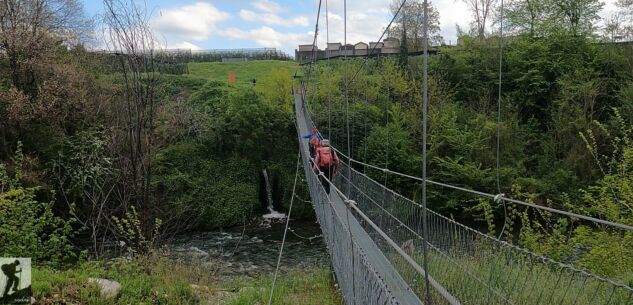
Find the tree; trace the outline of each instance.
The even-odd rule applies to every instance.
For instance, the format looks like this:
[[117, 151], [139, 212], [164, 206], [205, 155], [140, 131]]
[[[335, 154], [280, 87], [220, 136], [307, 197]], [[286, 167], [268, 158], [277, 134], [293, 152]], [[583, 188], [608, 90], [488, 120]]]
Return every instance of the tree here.
[[619, 41], [625, 39], [629, 34], [629, 29], [626, 23], [626, 17], [623, 11], [613, 13], [604, 20], [604, 25], [603, 29], [605, 37], [608, 41], [613, 42]]
[[580, 36], [586, 36], [592, 33], [595, 21], [599, 20], [598, 12], [602, 9], [603, 3], [598, 0], [564, 0], [560, 1], [546, 0], [511, 0], [504, 12], [506, 17], [508, 27], [518, 33], [529, 33], [529, 37], [534, 37], [559, 33], [564, 34], [568, 33], [575, 37]]
[[491, 13], [496, 0], [463, 0], [467, 5], [471, 11], [473, 16], [475, 25], [477, 32], [478, 38], [484, 38], [485, 35], [486, 25]]
[[159, 93], [160, 75], [157, 71], [156, 52], [160, 50], [160, 45], [153, 33], [149, 23], [150, 16], [144, 8], [135, 3], [122, 0], [105, 0], [104, 30], [105, 42], [118, 59], [120, 82], [123, 88], [115, 103], [118, 110], [115, 115], [116, 125], [114, 140], [118, 155], [115, 159], [118, 167], [123, 176], [119, 188], [119, 200], [126, 213], [130, 204], [140, 205], [138, 209], [146, 235], [153, 231], [152, 213], [159, 209], [151, 204], [152, 154], [155, 147], [155, 118], [160, 98]]
[[[70, 84], [73, 80], [87, 81], [88, 77], [75, 78], [78, 73], [74, 66], [75, 59], [60, 63], [56, 61], [66, 47], [73, 47], [82, 42], [90, 28], [90, 22], [85, 19], [80, 0], [2, 0], [0, 4], [0, 63], [0, 73], [2, 77], [0, 83], [0, 140], [0, 157], [10, 155], [9, 148], [15, 145], [15, 135], [20, 132], [25, 122], [36, 120], [43, 123], [55, 119], [54, 114], [76, 105], [75, 94], [89, 86]], [[29, 143], [25, 143], [25, 148], [30, 151]], [[60, 97], [66, 94], [63, 104]], [[74, 111], [74, 116], [81, 111]]]
[[621, 10], [619, 13], [623, 18], [623, 31], [628, 39], [633, 39], [633, 0], [618, 0], [617, 5]]
[[592, 33], [593, 27], [593, 23], [600, 18], [598, 14], [604, 5], [605, 4], [597, 0], [564, 0], [556, 2], [556, 11], [554, 23], [561, 26], [559, 27], [568, 30], [573, 36], [584, 36]]
[[[422, 46], [424, 23], [424, 4], [417, 0], [407, 1], [401, 9], [392, 26], [389, 30], [389, 36], [402, 39], [406, 32], [407, 43], [406, 47], [410, 50], [420, 50]], [[428, 2], [429, 6], [428, 12], [429, 16], [429, 41], [431, 45], [441, 45], [444, 41], [441, 35], [439, 16], [439, 12], [432, 2]], [[394, 16], [402, 4], [404, 0], [393, 0], [390, 9]]]
[[551, 1], [545, 0], [511, 0], [507, 5], [504, 12], [506, 27], [515, 32], [516, 33], [528, 33], [531, 38], [542, 34], [545, 25], [551, 13]]
[[399, 63], [404, 72], [406, 70], [408, 66], [408, 59], [409, 53], [407, 37], [407, 29], [406, 25], [407, 25], [406, 11], [402, 11], [403, 15], [402, 18], [403, 18], [401, 35], [400, 44]]
[[90, 28], [90, 22], [85, 19], [80, 1], [76, 0], [2, 0], [0, 4], [0, 58], [6, 57], [9, 64], [12, 85], [32, 98], [36, 96], [38, 86], [34, 70], [37, 63], [45, 53], [50, 51], [55, 45], [70, 44], [78, 44]]

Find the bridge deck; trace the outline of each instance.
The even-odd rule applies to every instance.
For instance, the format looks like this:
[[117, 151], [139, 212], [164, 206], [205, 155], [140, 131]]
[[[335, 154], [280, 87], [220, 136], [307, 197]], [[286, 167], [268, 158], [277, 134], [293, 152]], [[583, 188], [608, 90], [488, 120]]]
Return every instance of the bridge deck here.
[[[366, 261], [370, 264], [377, 275], [384, 283], [388, 290], [385, 294], [389, 294], [395, 299], [398, 304], [416, 305], [422, 303], [413, 291], [388, 260], [383, 253], [357, 220], [351, 212], [348, 217], [342, 217], [345, 228], [349, 228], [357, 246], [361, 248], [365, 256]], [[297, 115], [297, 130], [300, 136], [308, 134], [311, 127], [311, 122], [307, 122], [303, 110], [303, 103], [300, 95], [295, 95], [295, 108]], [[339, 215], [347, 215], [347, 208], [344, 202], [339, 195], [334, 191], [330, 191], [329, 199], [334, 210]], [[300, 147], [304, 156], [309, 156], [307, 141], [301, 140]], [[350, 277], [348, 275], [337, 274], [341, 271], [335, 269], [338, 280]], [[355, 287], [356, 290], [365, 290], [361, 287]], [[313, 197], [313, 202], [318, 203]], [[324, 231], [324, 236], [329, 233]], [[352, 304], [348, 298], [348, 304]], [[338, 285], [344, 286], [343, 282]], [[321, 223], [322, 228], [323, 230], [323, 223]]]

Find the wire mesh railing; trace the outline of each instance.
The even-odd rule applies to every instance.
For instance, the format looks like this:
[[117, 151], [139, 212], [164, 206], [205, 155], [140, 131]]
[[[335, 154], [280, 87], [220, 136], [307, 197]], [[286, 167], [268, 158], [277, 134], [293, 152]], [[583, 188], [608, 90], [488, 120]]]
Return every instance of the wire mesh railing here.
[[[633, 304], [633, 290], [629, 287], [539, 255], [482, 233], [428, 209], [428, 273], [443, 287], [462, 304], [493, 304], [560, 305], [609, 304], [628, 305]], [[341, 189], [351, 188], [350, 197], [357, 203], [357, 207], [377, 226], [420, 264], [422, 264], [422, 207], [417, 203], [393, 191], [354, 169], [350, 169], [351, 174], [349, 179], [343, 174], [336, 176], [334, 184]], [[422, 279], [410, 264], [402, 260], [394, 247], [381, 243], [379, 235], [370, 233], [381, 249], [420, 298], [424, 300]], [[449, 304], [436, 293], [432, 293], [431, 299], [434, 304]], [[345, 173], [348, 169], [346, 164], [342, 164], [341, 172]], [[371, 228], [366, 221], [364, 227], [371, 233]]]

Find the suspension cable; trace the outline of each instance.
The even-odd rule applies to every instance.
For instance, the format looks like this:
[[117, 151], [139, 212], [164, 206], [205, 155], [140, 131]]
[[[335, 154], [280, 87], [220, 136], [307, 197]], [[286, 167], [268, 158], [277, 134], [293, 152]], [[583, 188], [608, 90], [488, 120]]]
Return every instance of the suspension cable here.
[[311, 78], [312, 78], [312, 69], [316, 62], [316, 58], [318, 54], [317, 51], [318, 50], [317, 45], [317, 40], [319, 28], [319, 22], [322, 3], [322, 0], [319, 0], [318, 8], [317, 13], [316, 19], [314, 36], [312, 45], [313, 53], [312, 60], [310, 63], [307, 76], [308, 78], [307, 82], [309, 83]]
[[[501, 116], [502, 90], [502, 78], [503, 56], [503, 40], [504, 36], [503, 31], [504, 11], [504, 0], [501, 0], [500, 25], [499, 50], [499, 61], [498, 84], [497, 116], [497, 131], [496, 148], [496, 180], [497, 190], [499, 198], [503, 196], [501, 189], [500, 182], [500, 144], [501, 138], [500, 134]], [[504, 218], [504, 222], [501, 230], [499, 234], [499, 239], [501, 239], [506, 227], [507, 223], [507, 212], [506, 201], [500, 200], [503, 206]]]
[[[372, 198], [359, 187], [351, 182], [352, 181], [347, 180], [347, 182], [353, 185], [357, 192], [358, 192], [370, 201], [370, 202], [381, 210], [397, 223], [423, 242], [427, 243], [429, 247], [456, 266], [458, 268], [473, 278], [478, 282], [483, 285], [488, 287], [493, 290], [498, 297], [508, 301], [508, 299], [504, 296], [497, 290], [489, 286], [490, 285], [478, 278], [470, 271], [444, 251], [428, 241], [424, 240], [422, 236], [416, 231], [412, 228], [403, 222]], [[379, 183], [374, 180], [370, 178], [366, 175], [355, 170], [356, 174], [360, 175], [372, 182], [379, 185]], [[392, 191], [386, 187], [382, 187], [385, 191], [387, 190]], [[346, 179], [345, 177], [342, 178]]]
[[289, 223], [291, 215], [294, 200], [295, 196], [297, 182], [298, 178], [301, 153], [299, 152], [297, 156], [297, 162], [293, 187], [292, 195], [289, 208], [287, 217], [283, 236], [277, 261], [277, 263], [271, 287], [270, 297], [269, 298], [268, 305], [271, 305], [274, 293], [275, 286], [280, 264], [281, 259], [286, 239], [287, 232], [289, 228]]
[[[325, 1], [326, 7], [326, 51], [328, 70], [329, 68], [331, 73], [331, 71], [330, 54], [328, 50], [330, 42], [329, 33], [329, 15], [328, 0]], [[332, 139], [331, 136], [331, 101], [330, 90], [327, 90], [328, 110], [328, 138], [331, 142]]]
[[[449, 184], [427, 179], [427, 183], [468, 193], [481, 196], [504, 201], [537, 209], [570, 217], [581, 219], [592, 222], [633, 232], [633, 226], [626, 225], [592, 217], [548, 207], [510, 198], [503, 196], [499, 197], [498, 194], [492, 194], [474, 190]], [[396, 175], [418, 181], [423, 181], [422, 178], [383, 168], [353, 159], [334, 147], [337, 153], [354, 163], [372, 168], [376, 170], [383, 171]]]
[[[427, 207], [427, 134], [428, 112], [428, 46], [429, 42], [428, 35], [428, 0], [424, 0], [423, 4], [424, 8], [423, 41], [423, 91], [422, 112], [423, 120], [422, 167], [422, 208], [423, 236], [424, 240], [428, 240]], [[425, 296], [426, 304], [431, 304], [430, 295], [430, 280], [427, 272], [425, 272], [425, 280], [426, 292]], [[426, 243], [423, 243], [423, 252], [424, 258], [423, 262], [425, 271], [428, 271], [428, 256]]]
[[[378, 45], [384, 36], [388, 31], [395, 20], [404, 6], [406, 4], [407, 0], [403, 0], [403, 1], [392, 18], [387, 26], [381, 35], [376, 42], [376, 43], [369, 53], [367, 57], [373, 55]], [[359, 67], [352, 76], [349, 81], [352, 82], [356, 77], [360, 71], [362, 67]]]
[[[347, 0], [343, 0], [344, 10], [344, 48], [343, 46], [344, 54], [344, 86], [344, 94], [346, 110], [347, 152], [352, 155], [351, 149], [349, 117], [349, 73], [348, 75], [349, 64], [347, 58], [347, 52], [348, 54], [347, 45]], [[356, 304], [355, 269], [355, 262], [354, 255], [351, 255], [352, 267], [352, 286], [353, 304]], [[350, 242], [353, 252], [353, 240], [351, 228], [349, 232], [350, 236]], [[347, 175], [349, 179], [351, 176], [350, 165], [350, 160], [348, 160], [348, 171]], [[350, 210], [348, 207], [346, 215], [349, 224], [349, 218]], [[350, 186], [348, 186], [347, 192], [347, 196], [349, 196], [351, 191]]]
[[[500, 180], [500, 135], [502, 91], [502, 77], [503, 55], [503, 18], [504, 0], [501, 0], [500, 24], [499, 49], [499, 59], [498, 82], [497, 116], [496, 129], [496, 183], [498, 195], [495, 198], [494, 202], [500, 202], [503, 208], [504, 218], [503, 224], [498, 236], [497, 238], [501, 240], [505, 231], [508, 219], [506, 202], [498, 199], [504, 196], [501, 191]], [[489, 304], [492, 293], [492, 290], [490, 289], [493, 278], [493, 272], [495, 265], [491, 263], [490, 266], [488, 301]], [[491, 256], [491, 262], [492, 260], [494, 256]]]

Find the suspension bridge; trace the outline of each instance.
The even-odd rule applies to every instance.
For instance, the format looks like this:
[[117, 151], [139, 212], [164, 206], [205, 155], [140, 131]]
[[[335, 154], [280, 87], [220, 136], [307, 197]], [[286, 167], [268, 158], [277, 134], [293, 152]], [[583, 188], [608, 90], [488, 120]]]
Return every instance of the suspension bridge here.
[[478, 304], [583, 305], [587, 304], [624, 305], [633, 304], [633, 288], [539, 255], [478, 231], [432, 211], [386, 187], [349, 165], [355, 163], [372, 166], [350, 158], [337, 150], [343, 158], [339, 172], [331, 181], [331, 192], [327, 194], [317, 174], [312, 171], [308, 142], [301, 138], [314, 127], [303, 95], [296, 95], [295, 102], [297, 133], [299, 137], [301, 158], [314, 208], [320, 224], [340, 289], [347, 304]]
[[[313, 56], [306, 80], [294, 96], [296, 123], [300, 152], [297, 168], [302, 164], [314, 208], [323, 233], [337, 281], [347, 305], [382, 304], [521, 305], [633, 305], [633, 289], [629, 285], [595, 275], [585, 270], [538, 254], [496, 237], [484, 233], [427, 208], [426, 203], [426, 189], [429, 185], [480, 197], [506, 204], [511, 204], [584, 222], [603, 229], [631, 234], [633, 230], [631, 226], [510, 198], [501, 193], [499, 185], [499, 136], [497, 140], [497, 186], [500, 194], [492, 194], [426, 179], [427, 114], [428, 104], [428, 14], [425, 1], [424, 31], [423, 94], [422, 120], [423, 126], [422, 177], [411, 176], [357, 160], [333, 146], [342, 160], [339, 172], [330, 179], [323, 173], [313, 171], [308, 144], [302, 137], [316, 126], [311, 117], [308, 86], [317, 56]], [[422, 186], [422, 195], [419, 202], [404, 196], [368, 176], [367, 170], [412, 180]], [[344, 57], [345, 73], [343, 80], [347, 121], [347, 148], [344, 152], [350, 152], [348, 86], [361, 69], [350, 74]], [[501, 74], [503, 47], [501, 38], [499, 61], [498, 124], [501, 117]], [[312, 50], [316, 50], [322, 1], [319, 2]], [[382, 39], [407, 1], [403, 1], [377, 42]], [[344, 38], [347, 45], [346, 2], [344, 0]], [[325, 0], [326, 26], [329, 43], [328, 8]], [[503, 39], [503, 16], [499, 30]], [[370, 50], [365, 59], [370, 59], [374, 50]], [[282, 242], [279, 259], [284, 251]], [[329, 193], [323, 186], [329, 185]]]

